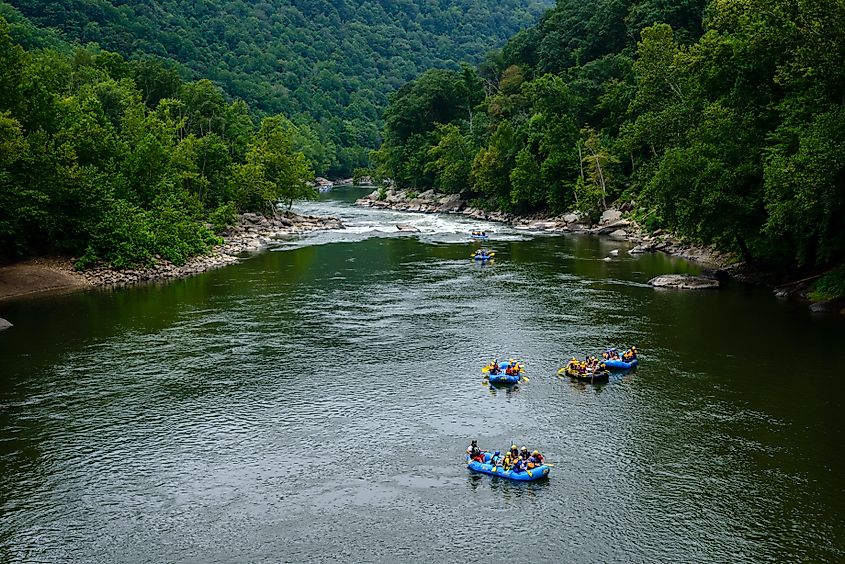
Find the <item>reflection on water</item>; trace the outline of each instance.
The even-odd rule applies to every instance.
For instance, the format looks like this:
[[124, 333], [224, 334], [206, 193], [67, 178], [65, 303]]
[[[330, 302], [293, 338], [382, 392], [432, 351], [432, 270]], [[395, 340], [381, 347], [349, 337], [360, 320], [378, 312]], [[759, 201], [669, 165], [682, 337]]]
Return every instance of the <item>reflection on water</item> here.
[[[463, 218], [418, 216], [431, 227], [421, 235], [388, 235], [396, 218], [330, 201], [310, 204], [310, 209], [347, 215], [351, 230], [303, 238], [229, 268], [169, 284], [32, 299], [0, 304], [0, 316], [12, 320], [15, 329], [0, 334], [0, 508], [0, 561], [171, 561], [415, 561], [432, 558], [501, 561], [517, 547], [531, 547], [535, 558], [550, 561], [841, 561], [845, 556], [845, 455], [842, 450], [843, 380], [827, 359], [845, 340], [841, 321], [815, 317], [760, 290], [738, 287], [707, 293], [656, 292], [644, 283], [659, 272], [696, 271], [694, 266], [659, 255], [602, 260], [618, 243], [583, 237], [531, 237], [493, 225], [497, 264], [478, 269], [467, 257], [475, 245], [463, 237], [474, 223]], [[541, 449], [555, 466], [549, 478], [529, 485], [469, 474], [461, 461], [470, 438], [486, 448], [503, 448], [514, 442]], [[555, 374], [568, 358], [635, 343], [644, 354], [639, 372], [616, 375], [605, 386], [576, 382]], [[482, 386], [480, 367], [498, 354], [525, 359], [530, 381], [509, 389]]]

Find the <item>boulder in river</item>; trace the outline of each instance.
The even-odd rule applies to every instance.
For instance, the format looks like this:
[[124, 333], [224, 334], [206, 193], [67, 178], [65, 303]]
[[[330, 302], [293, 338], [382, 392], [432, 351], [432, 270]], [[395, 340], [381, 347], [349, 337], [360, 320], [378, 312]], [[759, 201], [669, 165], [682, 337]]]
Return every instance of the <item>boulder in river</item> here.
[[5, 319], [1, 318], [0, 319], [0, 331], [10, 328], [14, 325]]
[[403, 223], [398, 223], [400, 224], [396, 224], [397, 229], [402, 232], [417, 233], [421, 232], [420, 231], [419, 229], [411, 225]]
[[653, 278], [648, 282], [652, 286], [662, 288], [688, 289], [692, 290], [709, 289], [714, 289], [720, 287], [720, 281], [709, 278], [684, 274], [670, 274], [668, 275], [663, 275]]
[[841, 312], [845, 306], [845, 297], [842, 297], [814, 303], [810, 305], [810, 310], [815, 313], [832, 313]]

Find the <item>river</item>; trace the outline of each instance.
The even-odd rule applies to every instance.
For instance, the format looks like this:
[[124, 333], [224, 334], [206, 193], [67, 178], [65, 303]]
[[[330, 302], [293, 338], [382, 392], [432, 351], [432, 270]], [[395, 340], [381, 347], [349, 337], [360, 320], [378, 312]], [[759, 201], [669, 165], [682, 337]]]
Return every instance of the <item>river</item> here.
[[[35, 297], [0, 304], [0, 315], [16, 325], [0, 335], [0, 562], [296, 562], [513, 561], [737, 562], [845, 560], [845, 381], [841, 364], [845, 329], [840, 319], [812, 316], [804, 306], [778, 300], [765, 290], [735, 285], [711, 292], [658, 291], [644, 284], [657, 273], [697, 271], [694, 265], [662, 255], [628, 256], [625, 244], [583, 236], [536, 236], [456, 216], [431, 216], [353, 208], [356, 191], [348, 188], [299, 207], [301, 211], [341, 214], [349, 228], [288, 241], [241, 264], [166, 284]], [[467, 472], [462, 453], [473, 437], [484, 447], [504, 448], [512, 442], [541, 450], [555, 466], [548, 480], [523, 485]], [[634, 343], [642, 353], [640, 370], [596, 387], [555, 376], [569, 357]], [[490, 389], [482, 383], [480, 367], [494, 356], [524, 359], [531, 381], [511, 390]], [[473, 228], [493, 230], [494, 265], [472, 264], [466, 233]], [[395, 222], [414, 224], [421, 234], [396, 234]], [[619, 257], [604, 261], [611, 249], [621, 249]]]

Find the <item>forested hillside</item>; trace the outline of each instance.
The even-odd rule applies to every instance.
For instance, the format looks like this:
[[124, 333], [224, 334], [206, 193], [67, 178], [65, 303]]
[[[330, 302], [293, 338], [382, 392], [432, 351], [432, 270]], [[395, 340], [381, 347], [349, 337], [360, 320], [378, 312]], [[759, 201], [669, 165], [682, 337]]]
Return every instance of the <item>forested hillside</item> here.
[[501, 51], [493, 51], [477, 71], [431, 71], [404, 86], [386, 112], [385, 142], [379, 153], [380, 170], [403, 186], [461, 192], [479, 205], [519, 212], [579, 210], [595, 215], [612, 203], [635, 201], [637, 217], [650, 228], [666, 227], [692, 241], [715, 244], [755, 262], [786, 267], [820, 268], [845, 261], [845, 77], [845, 4], [838, 0], [690, 0], [669, 3], [657, 0], [560, 0], [536, 27], [516, 34]]
[[11, 41], [7, 22], [0, 16], [0, 256], [15, 257], [59, 251], [78, 257], [81, 268], [100, 263], [119, 268], [148, 264], [162, 258], [179, 265], [191, 256], [205, 251], [216, 239], [205, 223], [210, 222], [217, 231], [232, 221], [237, 211], [271, 212], [278, 201], [309, 196], [315, 191], [307, 185], [314, 175], [303, 153], [296, 149], [303, 144], [300, 130], [283, 116], [266, 117], [257, 124], [244, 101], [226, 102], [222, 91], [208, 80], [186, 82], [154, 61], [127, 61], [115, 53], [78, 48], [70, 54], [52, 49], [26, 50]]
[[486, 51], [500, 44], [520, 29], [532, 25], [551, 2], [547, 0], [390, 0], [266, 0], [258, 3], [238, 0], [158, 0], [142, 1], [102, 0], [11, 0], [0, 12], [14, 21], [9, 4], [29, 19], [13, 27], [13, 38], [25, 47], [57, 46], [57, 40], [97, 44], [102, 48], [133, 59], [153, 56], [174, 62], [185, 80], [211, 79], [229, 95], [244, 100], [253, 109], [267, 114], [284, 113], [321, 149], [310, 156], [318, 174], [349, 175], [354, 167], [367, 163], [368, 152], [379, 146], [382, 114], [390, 92], [428, 68], [457, 68], [457, 61], [479, 62]]

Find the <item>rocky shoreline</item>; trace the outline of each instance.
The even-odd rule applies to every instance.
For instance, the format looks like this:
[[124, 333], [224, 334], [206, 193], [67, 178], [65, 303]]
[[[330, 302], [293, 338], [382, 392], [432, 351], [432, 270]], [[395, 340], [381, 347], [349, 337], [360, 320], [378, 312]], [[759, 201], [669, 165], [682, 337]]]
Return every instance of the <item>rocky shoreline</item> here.
[[635, 222], [623, 217], [623, 212], [615, 209], [605, 210], [597, 224], [592, 224], [588, 218], [576, 213], [571, 213], [553, 217], [540, 216], [526, 217], [496, 211], [491, 212], [468, 206], [457, 194], [438, 194], [430, 190], [417, 195], [406, 190], [387, 190], [382, 200], [379, 189], [356, 201], [357, 206], [423, 213], [438, 213], [459, 214], [476, 219], [508, 224], [518, 230], [553, 233], [578, 233], [605, 236], [611, 239], [636, 244], [628, 252], [633, 254], [661, 252], [699, 263], [710, 268], [723, 268], [731, 262], [728, 257], [711, 248], [686, 244], [677, 238], [660, 230], [649, 234]]
[[90, 269], [80, 273], [87, 279], [91, 286], [111, 286], [128, 285], [151, 281], [161, 281], [186, 277], [239, 262], [243, 255], [259, 252], [281, 237], [318, 231], [344, 228], [339, 217], [306, 216], [290, 213], [274, 218], [252, 213], [240, 214], [237, 224], [222, 232], [223, 244], [213, 247], [209, 254], [192, 257], [185, 264], [177, 266], [165, 260], [160, 260], [152, 267], [137, 269], [115, 270], [107, 268]]
[[[702, 275], [693, 280], [689, 277], [659, 277], [651, 281], [654, 287], [685, 289], [717, 288], [722, 280], [733, 279], [744, 283], [768, 287], [779, 298], [799, 300], [808, 304], [809, 309], [815, 313], [845, 313], [845, 298], [837, 298], [823, 302], [812, 303], [808, 296], [812, 283], [819, 275], [797, 281], [785, 275], [775, 276], [735, 260], [730, 256], [709, 247], [689, 244], [662, 230], [648, 232], [635, 222], [623, 216], [623, 210], [609, 209], [604, 212], [597, 224], [593, 224], [586, 218], [575, 212], [554, 217], [541, 216], [526, 217], [500, 212], [491, 212], [471, 207], [457, 195], [438, 194], [430, 190], [417, 195], [408, 191], [391, 189], [385, 191], [377, 190], [355, 202], [361, 206], [410, 212], [460, 214], [476, 219], [508, 224], [518, 230], [553, 233], [578, 233], [602, 236], [636, 245], [627, 252], [633, 254], [660, 252], [697, 263], [707, 268]], [[614, 260], [611, 256], [604, 260]], [[611, 255], [618, 255], [615, 250]]]
[[[267, 217], [257, 214], [248, 213], [240, 215], [236, 224], [222, 233], [223, 243], [212, 248], [208, 254], [192, 257], [183, 265], [175, 265], [166, 260], [160, 259], [153, 266], [134, 269], [115, 270], [104, 267], [95, 268], [80, 272], [74, 270], [72, 258], [52, 259], [37, 259], [22, 264], [0, 268], [0, 278], [13, 281], [4, 287], [0, 299], [31, 294], [35, 292], [100, 287], [114, 287], [171, 280], [190, 276], [239, 262], [245, 255], [259, 252], [278, 238], [318, 231], [344, 228], [340, 218], [300, 215], [289, 213], [276, 217]], [[43, 278], [49, 278], [49, 284], [39, 283]]]

